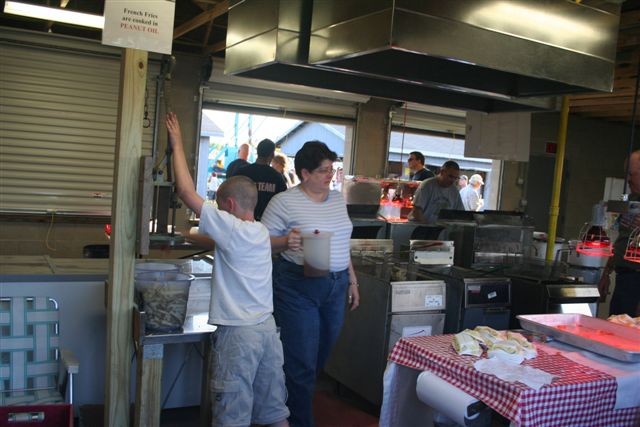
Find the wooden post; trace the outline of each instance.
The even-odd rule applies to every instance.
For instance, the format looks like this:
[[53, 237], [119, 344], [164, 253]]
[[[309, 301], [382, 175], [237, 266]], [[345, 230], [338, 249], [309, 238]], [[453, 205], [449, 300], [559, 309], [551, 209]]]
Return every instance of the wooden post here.
[[136, 382], [137, 386], [136, 395], [136, 405], [134, 414], [134, 427], [158, 427], [160, 424], [161, 402], [163, 355], [164, 348], [164, 344], [143, 345], [138, 350], [136, 356]]
[[132, 346], [132, 318], [137, 217], [135, 213], [137, 204], [138, 180], [142, 141], [142, 129], [148, 52], [132, 49], [124, 49], [121, 64], [119, 105], [117, 126], [112, 211], [112, 228], [109, 267], [109, 287], [107, 307], [107, 347], [105, 377], [105, 412], [104, 425], [111, 427], [128, 426], [130, 419], [130, 377]]

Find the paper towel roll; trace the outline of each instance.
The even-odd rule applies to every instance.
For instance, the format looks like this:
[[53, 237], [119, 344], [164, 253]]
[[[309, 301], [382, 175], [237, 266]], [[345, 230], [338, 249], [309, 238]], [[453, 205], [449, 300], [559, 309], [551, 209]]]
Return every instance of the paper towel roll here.
[[478, 402], [478, 400], [465, 392], [443, 380], [431, 372], [425, 371], [418, 376], [416, 386], [416, 391], [418, 399], [438, 412], [442, 413], [453, 421], [462, 426], [468, 425], [469, 421], [477, 418], [480, 413], [476, 413], [470, 417], [467, 417], [467, 410], [468, 406]]

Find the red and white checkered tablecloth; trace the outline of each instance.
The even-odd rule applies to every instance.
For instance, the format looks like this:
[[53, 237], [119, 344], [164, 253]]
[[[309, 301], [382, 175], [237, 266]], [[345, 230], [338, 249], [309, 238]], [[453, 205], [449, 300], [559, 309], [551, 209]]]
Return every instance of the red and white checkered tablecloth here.
[[553, 382], [537, 391], [521, 383], [513, 383], [502, 380], [493, 375], [479, 372], [472, 365], [479, 357], [458, 355], [452, 347], [453, 335], [441, 335], [408, 338], [404, 338], [397, 342], [388, 359], [398, 364], [418, 370], [429, 370], [448, 382], [483, 402], [521, 427], [534, 426], [621, 426], [640, 427], [640, 407], [614, 410], [617, 384], [614, 377], [591, 368], [576, 363], [558, 354], [547, 353], [539, 349], [538, 357], [524, 362], [524, 364], [555, 375]]

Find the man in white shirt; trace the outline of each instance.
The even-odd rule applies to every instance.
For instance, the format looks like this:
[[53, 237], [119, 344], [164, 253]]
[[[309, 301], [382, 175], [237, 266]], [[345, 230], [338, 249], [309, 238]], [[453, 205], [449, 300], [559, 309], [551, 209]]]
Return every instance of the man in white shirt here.
[[483, 207], [484, 203], [483, 199], [481, 198], [480, 191], [481, 186], [485, 184], [480, 174], [475, 174], [470, 177], [468, 185], [460, 190], [460, 194], [465, 210], [470, 211], [481, 211]]

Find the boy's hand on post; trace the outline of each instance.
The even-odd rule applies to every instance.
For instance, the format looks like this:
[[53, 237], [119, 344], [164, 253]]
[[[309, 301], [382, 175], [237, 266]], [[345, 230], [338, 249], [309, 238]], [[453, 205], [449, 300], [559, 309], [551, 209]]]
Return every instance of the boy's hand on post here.
[[176, 114], [172, 112], [166, 114], [165, 122], [169, 135], [169, 142], [172, 147], [182, 143], [181, 136], [181, 131], [179, 122]]

